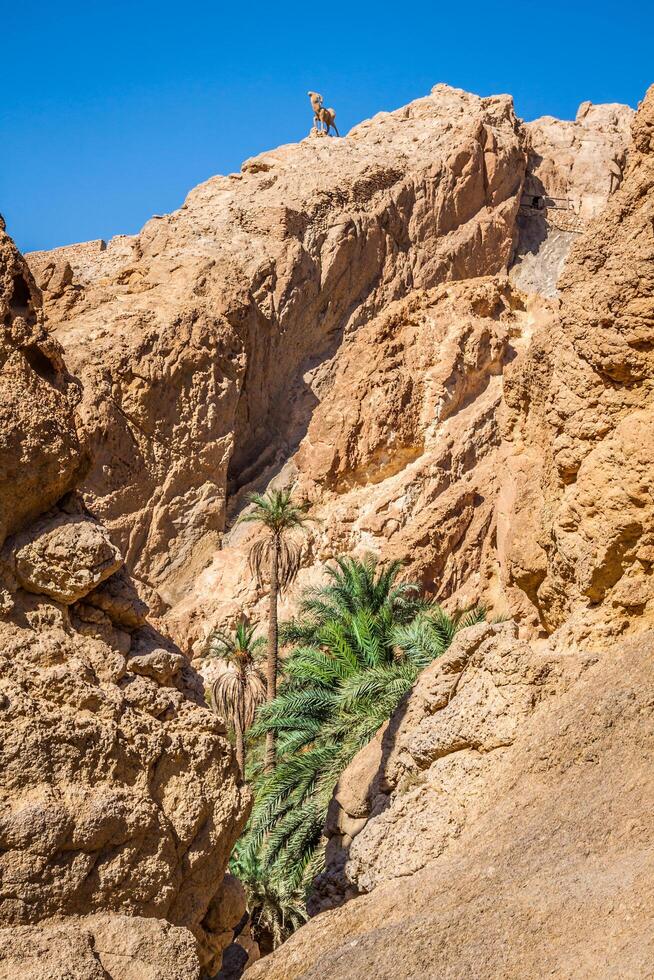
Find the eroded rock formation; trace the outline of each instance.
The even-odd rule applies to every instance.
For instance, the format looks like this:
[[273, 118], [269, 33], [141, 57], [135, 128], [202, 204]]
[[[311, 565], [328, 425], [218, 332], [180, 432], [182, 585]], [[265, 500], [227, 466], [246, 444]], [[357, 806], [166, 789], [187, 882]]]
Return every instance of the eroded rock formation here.
[[549, 297], [556, 297], [559, 277], [572, 245], [591, 219], [600, 213], [609, 197], [619, 187], [623, 177], [626, 149], [631, 137], [632, 110], [622, 105], [595, 105], [583, 102], [573, 123], [547, 116], [526, 124], [527, 173], [518, 218], [518, 240], [511, 278], [525, 292], [536, 292]]
[[[253, 977], [596, 975], [617, 948], [625, 976], [646, 976], [654, 939], [646, 921], [651, 903], [651, 742], [652, 562], [652, 333], [654, 326], [654, 90], [640, 107], [629, 148], [630, 109], [583, 105], [574, 124], [547, 119], [521, 126], [508, 98], [479, 99], [439, 85], [429, 97], [356, 127], [344, 141], [311, 139], [246, 161], [240, 174], [214, 178], [191, 193], [181, 210], [107, 246], [37, 255], [30, 261], [45, 292], [48, 322], [85, 390], [66, 375], [59, 350], [30, 313], [22, 318], [57, 369], [48, 383], [31, 341], [11, 341], [12, 370], [22, 385], [49, 383], [64, 443], [5, 511], [5, 606], [14, 606], [6, 640], [22, 706], [33, 684], [59, 726], [65, 710], [101, 732], [94, 773], [129, 763], [140, 802], [108, 833], [119, 863], [85, 872], [88, 847], [71, 860], [55, 889], [76, 913], [115, 914], [154, 915], [172, 948], [197, 940], [209, 958], [231, 931], [190, 840], [217, 847], [221, 874], [227, 846], [205, 814], [200, 826], [186, 804], [196, 777], [220, 802], [223, 825], [237, 826], [247, 808], [216, 722], [194, 704], [192, 673], [178, 651], [149, 625], [128, 574], [186, 650], [200, 650], [210, 625], [259, 611], [261, 596], [245, 571], [249, 528], [231, 525], [249, 489], [292, 483], [311, 501], [316, 522], [307, 540], [298, 588], [315, 579], [324, 560], [343, 551], [407, 558], [409, 573], [451, 606], [480, 600], [515, 622], [479, 628], [427, 671], [399, 713], [342, 778], [329, 816], [329, 863], [314, 902], [326, 911], [251, 973]], [[160, 728], [179, 747], [179, 767], [168, 776], [175, 801], [180, 770], [191, 772], [183, 809], [168, 816], [156, 778]], [[54, 769], [79, 814], [86, 813], [83, 760], [80, 775]], [[105, 926], [89, 919], [79, 934], [56, 933], [85, 957]], [[30, 875], [38, 859], [60, 871], [59, 852], [16, 846]], [[152, 870], [137, 897], [128, 900], [122, 867]], [[8, 457], [22, 473], [24, 446], [15, 437]], [[87, 469], [82, 498], [69, 494]], [[12, 921], [30, 928], [22, 905]], [[138, 732], [139, 759], [128, 753]], [[22, 317], [12, 300], [10, 325]]]
[[[409, 291], [502, 271], [510, 261], [525, 158], [510, 98], [481, 99], [439, 85], [431, 96], [360, 125], [343, 141], [310, 139], [245, 162], [241, 174], [214, 178], [194, 190], [177, 213], [151, 221], [133, 241], [90, 254], [33, 258], [34, 273], [45, 288], [50, 328], [67, 350], [70, 366], [85, 382], [83, 413], [96, 461], [84, 487], [87, 501], [109, 528], [132, 570], [172, 603], [183, 597], [218, 547], [226, 516], [226, 497], [256, 478], [272, 475], [299, 446], [319, 397], [320, 369], [347, 336]], [[78, 277], [63, 289], [48, 290], [54, 261], [71, 263]]]
[[40, 302], [29, 270], [6, 234], [0, 230], [0, 319], [2, 323], [0, 401], [0, 543], [26, 521], [39, 515], [78, 483], [90, 463], [74, 419], [75, 406], [81, 395], [81, 390], [66, 372], [60, 346], [45, 330], [36, 308]]
[[[315, 521], [306, 546], [305, 567], [294, 593], [321, 574], [322, 563], [337, 554], [372, 550], [410, 562], [410, 573], [440, 597], [456, 595], [459, 602], [474, 602], [487, 552], [493, 555], [494, 511], [506, 451], [501, 434], [503, 371], [526, 341], [534, 318], [505, 277], [487, 277], [414, 292], [362, 326], [342, 344], [337, 356], [323, 367], [318, 401], [301, 444], [278, 478], [296, 483], [296, 492], [313, 502]], [[194, 592], [171, 609], [167, 619], [183, 643], [192, 643], [213, 619], [237, 617], [242, 607], [257, 610], [257, 592], [246, 565], [252, 532], [239, 524], [225, 536], [222, 549], [196, 581]]]
[[103, 525], [90, 514], [74, 489], [89, 466], [88, 454], [77, 414], [81, 387], [67, 372], [59, 345], [44, 331], [37, 292], [28, 269], [4, 232], [0, 232], [0, 316], [3, 334], [0, 391], [0, 486], [2, 615], [0, 621], [0, 977], [151, 978], [159, 980], [199, 977], [202, 964], [215, 970], [244, 909], [226, 903], [234, 919], [225, 922], [224, 874], [231, 847], [247, 817], [250, 792], [241, 784], [231, 749], [217, 717], [203, 706], [202, 682], [178, 648], [146, 622], [147, 610], [125, 570], [122, 556]]
[[[200, 650], [210, 625], [235, 619], [243, 609], [257, 617], [260, 597], [246, 576], [247, 531], [229, 528], [249, 489], [295, 481], [319, 519], [307, 548], [299, 589], [317, 575], [321, 561], [342, 550], [410, 557], [410, 571], [441, 598], [457, 603], [483, 598], [499, 612], [519, 615], [526, 628], [551, 630], [557, 624], [535, 601], [539, 573], [506, 557], [507, 514], [513, 512], [514, 483], [535, 493], [539, 458], [533, 468], [512, 414], [517, 380], [507, 408], [503, 392], [533, 334], [547, 337], [556, 321], [556, 276], [573, 240], [621, 183], [632, 110], [616, 106], [582, 106], [574, 123], [546, 118], [524, 126], [515, 119], [509, 98], [481, 99], [438, 85], [429, 97], [359, 125], [343, 141], [309, 139], [244, 162], [241, 173], [212, 179], [192, 192], [179, 212], [149, 222], [139, 236], [35, 255], [29, 260], [45, 293], [49, 324], [86, 389], [80, 410], [96, 460], [83, 486], [87, 503], [105, 523], [148, 599], [186, 650]], [[528, 207], [535, 194], [547, 205], [564, 197], [568, 211]]]
[[523, 360], [518, 360], [505, 390], [516, 463], [511, 490], [513, 505], [505, 522], [508, 581], [527, 593], [548, 632], [571, 618], [584, 636], [596, 620], [600, 629], [614, 633], [652, 621], [652, 503], [648, 479], [654, 458], [652, 405], [654, 314], [654, 89], [650, 89], [636, 118], [623, 181], [603, 211], [574, 246], [560, 281], [562, 309], [547, 319]]
[[[248, 974], [248, 978], [379, 977], [648, 976], [654, 944], [652, 924], [652, 809], [654, 786], [649, 770], [654, 709], [648, 692], [652, 682], [651, 497], [647, 474], [652, 469], [651, 358], [654, 316], [654, 87], [637, 113], [622, 185], [572, 250], [561, 281], [561, 309], [551, 307], [505, 378], [503, 428], [507, 452], [497, 497], [496, 542], [503, 555], [507, 595], [516, 587], [533, 603], [548, 640], [520, 639], [515, 623], [479, 626], [461, 634], [446, 655], [426, 669], [398, 711], [340, 778], [329, 813], [327, 869], [317, 882], [313, 911], [327, 910]], [[616, 642], [615, 635], [629, 631], [636, 635]]]

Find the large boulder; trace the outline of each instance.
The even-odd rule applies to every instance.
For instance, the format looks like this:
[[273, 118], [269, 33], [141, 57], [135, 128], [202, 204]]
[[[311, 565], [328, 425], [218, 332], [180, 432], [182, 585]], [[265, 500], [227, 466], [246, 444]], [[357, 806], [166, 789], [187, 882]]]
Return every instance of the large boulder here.
[[89, 593], [117, 571], [123, 564], [122, 555], [112, 543], [106, 530], [98, 523], [83, 516], [59, 513], [38, 521], [14, 541], [14, 566], [17, 579], [21, 586], [28, 591], [49, 596], [65, 604], [71, 604]]

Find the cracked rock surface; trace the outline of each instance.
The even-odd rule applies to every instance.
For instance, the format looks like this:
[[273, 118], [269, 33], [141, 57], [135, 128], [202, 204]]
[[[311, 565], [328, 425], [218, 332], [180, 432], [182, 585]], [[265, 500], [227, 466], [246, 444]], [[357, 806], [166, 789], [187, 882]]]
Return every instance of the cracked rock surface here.
[[189, 980], [206, 968], [215, 972], [244, 906], [230, 898], [223, 916], [224, 876], [231, 848], [249, 813], [250, 793], [242, 784], [220, 719], [204, 705], [202, 681], [176, 646], [146, 621], [147, 609], [125, 568], [123, 558], [104, 526], [90, 515], [74, 488], [89, 464], [77, 410], [79, 391], [67, 373], [60, 349], [44, 332], [37, 288], [9, 238], [0, 231], [0, 305], [4, 357], [0, 394], [0, 931], [0, 977]]

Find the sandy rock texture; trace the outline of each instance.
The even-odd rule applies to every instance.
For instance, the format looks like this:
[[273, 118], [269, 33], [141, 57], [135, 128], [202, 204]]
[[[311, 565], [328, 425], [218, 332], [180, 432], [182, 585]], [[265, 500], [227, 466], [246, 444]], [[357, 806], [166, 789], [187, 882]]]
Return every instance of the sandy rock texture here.
[[[226, 498], [254, 480], [277, 471], [303, 438], [317, 400], [313, 375], [351, 333], [411, 290], [428, 289], [442, 282], [498, 273], [509, 265], [526, 159], [510, 97], [482, 99], [439, 85], [430, 96], [359, 125], [344, 139], [309, 138], [245, 162], [239, 174], [213, 178], [191, 192], [181, 210], [149, 222], [137, 238], [114, 246], [77, 255], [34, 256], [33, 269], [45, 291], [49, 325], [66, 350], [70, 366], [85, 384], [82, 412], [96, 460], [83, 488], [94, 513], [108, 526], [131, 571], [161, 592], [168, 604], [179, 600], [217, 549], [226, 518]], [[69, 263], [74, 281], [49, 291], [56, 264]]]
[[49, 596], [67, 605], [84, 597], [120, 568], [123, 562], [120, 552], [111, 542], [105, 528], [83, 515], [60, 513], [55, 516], [39, 520], [14, 540], [15, 574], [20, 585], [28, 591]]
[[[384, 978], [443, 977], [447, 978], [648, 977], [654, 952], [651, 807], [654, 802], [654, 783], [648, 762], [652, 749], [654, 636], [651, 632], [614, 646], [602, 655], [558, 653], [548, 646], [537, 649], [512, 635], [512, 625], [483, 626], [460, 638], [447, 657], [428, 668], [382, 737], [378, 758], [359, 765], [358, 785], [341, 786], [336, 796], [349, 808], [361, 802], [369, 814], [348, 845], [340, 869], [352, 892], [363, 892], [340, 908], [316, 916], [275, 953], [246, 972], [247, 979], [283, 980], [374, 976]], [[333, 816], [334, 826], [350, 816], [341, 806]]]
[[627, 147], [630, 143], [633, 109], [623, 105], [594, 105], [587, 102], [580, 105], [575, 121], [563, 121], [547, 116], [525, 124], [527, 159], [527, 172], [517, 220], [518, 240], [511, 276], [515, 284], [525, 292], [536, 292], [549, 297], [556, 297], [558, 280], [572, 245], [591, 219], [597, 216], [622, 181]]
[[0, 235], [0, 309], [3, 315], [3, 369], [0, 387], [0, 511], [2, 515], [0, 650], [0, 977], [178, 980], [199, 977], [203, 968], [215, 973], [245, 909], [224, 877], [230, 850], [249, 813], [250, 793], [241, 783], [231, 748], [218, 718], [204, 706], [202, 681], [176, 646], [147, 622], [147, 611], [106, 528], [91, 515], [73, 487], [88, 467], [88, 453], [76, 412], [81, 390], [68, 374], [58, 346], [44, 331], [35, 284], [9, 238]]
[[650, 348], [654, 321], [652, 152], [651, 141], [653, 98], [651, 90], [638, 111], [620, 185], [574, 245], [559, 281], [560, 301], [525, 292], [498, 276], [446, 285], [423, 297], [415, 293], [342, 344], [304, 439], [288, 467], [302, 492], [317, 502], [316, 514], [322, 519], [307, 551], [322, 560], [339, 551], [366, 550], [409, 560], [409, 572], [440, 599], [455, 605], [481, 601], [496, 613], [516, 617], [524, 635], [547, 635], [567, 623], [565, 641], [583, 646], [589, 640], [647, 627], [652, 615], [650, 548], [652, 517], [647, 475], [652, 453], [651, 393], [653, 375]]
[[[321, 875], [312, 901], [314, 913], [363, 892], [369, 892], [383, 882], [418, 871], [441, 854], [460, 835], [472, 814], [492, 801], [491, 789], [499, 757], [514, 742], [517, 732], [542, 700], [557, 694], [563, 663], [535, 655], [528, 642], [518, 640], [515, 623], [495, 626], [480, 625], [463, 633], [447, 653], [423, 672], [406, 704], [349, 766], [336, 789], [327, 828], [330, 839], [326, 874]], [[569, 666], [572, 671], [583, 670], [583, 662], [572, 661]]]
[[117, 977], [128, 980], [200, 980], [201, 975], [195, 942], [190, 932], [160, 919], [118, 915], [97, 914], [39, 926], [18, 926], [0, 929], [0, 980], [105, 980]]
[[[9, 791], [0, 819], [1, 923], [58, 930], [63, 916], [87, 923], [51, 941], [102, 970], [107, 952], [92, 916], [132, 916], [134, 971], [143, 958], [139, 922], [156, 920], [172, 945], [215, 968], [225, 943], [239, 947], [237, 888], [222, 879], [228, 849], [249, 804], [218, 722], [200, 706], [199, 680], [177, 648], [154, 628], [165, 621], [186, 650], [200, 650], [209, 626], [260, 610], [261, 597], [245, 572], [250, 528], [232, 524], [249, 489], [293, 483], [314, 507], [298, 588], [317, 579], [322, 562], [342, 551], [408, 558], [408, 572], [446, 604], [481, 602], [517, 621], [470, 631], [425, 674], [398, 713], [342, 777], [329, 817], [329, 863], [314, 900], [320, 914], [277, 953], [251, 969], [255, 977], [577, 977], [650, 975], [652, 958], [652, 653], [652, 408], [654, 301], [654, 89], [639, 107], [628, 148], [629, 109], [583, 105], [574, 123], [518, 124], [509, 97], [482, 99], [439, 85], [427, 98], [359, 125], [343, 140], [314, 137], [244, 162], [241, 173], [212, 179], [194, 190], [177, 213], [150, 221], [138, 236], [32, 258], [50, 326], [83, 390], [67, 375], [56, 343], [42, 331], [34, 285], [9, 245], [2, 254], [9, 392], [25, 421], [16, 428], [7, 414], [7, 478], [0, 486], [4, 525], [1, 712], [8, 719], [0, 775]], [[42, 473], [23, 474], [26, 460], [47, 440]], [[25, 958], [30, 936], [17, 931], [16, 963]], [[49, 411], [25, 410], [30, 391]], [[159, 617], [148, 625], [142, 595]]]
[[[483, 99], [440, 85], [426, 98], [358, 125], [345, 139], [310, 138], [245, 161], [240, 173], [211, 179], [192, 192], [179, 212], [151, 220], [139, 235], [32, 255], [28, 260], [44, 292], [48, 323], [86, 389], [80, 409], [95, 462], [83, 486], [86, 503], [107, 527], [152, 607], [185, 650], [200, 652], [211, 625], [232, 622], [244, 610], [257, 620], [262, 600], [245, 571], [249, 530], [232, 526], [249, 490], [292, 483], [312, 502], [317, 522], [307, 540], [299, 589], [317, 578], [321, 562], [342, 551], [410, 557], [410, 571], [440, 598], [457, 605], [483, 598], [498, 612], [517, 614], [530, 630], [552, 628], [533, 601], [532, 572], [507, 559], [507, 522], [516, 494], [532, 494], [539, 459], [529, 462], [503, 391], [536, 335], [552, 335], [559, 270], [573, 240], [621, 183], [632, 111], [626, 107], [582, 105], [574, 123], [547, 118], [525, 125], [516, 120], [509, 97]], [[572, 211], [528, 208], [529, 193], [570, 201]], [[528, 367], [540, 391], [542, 370]]]
[[574, 246], [560, 280], [561, 309], [533, 335], [532, 344], [506, 383], [507, 422], [515, 447], [513, 472], [504, 494], [513, 498], [504, 526], [506, 579], [526, 593], [548, 633], [572, 616], [584, 636], [595, 622], [599, 631], [619, 632], [651, 621], [653, 606], [652, 502], [648, 477], [654, 457], [652, 394], [654, 372], [654, 91], [651, 87], [636, 116], [622, 183], [603, 211]]
[[[304, 568], [284, 608], [290, 608], [299, 590], [320, 577], [323, 563], [338, 554], [374, 551], [389, 557], [410, 558], [410, 572], [438, 597], [456, 596], [456, 602], [474, 601], [479, 585], [479, 574], [488, 552], [493, 553], [494, 508], [501, 478], [500, 461], [506, 452], [501, 433], [503, 370], [529, 340], [533, 317], [505, 277], [485, 277], [419, 292], [392, 304], [345, 340], [334, 358], [323, 368], [316, 404], [304, 439], [275, 482], [295, 483], [296, 493], [312, 502], [313, 522], [305, 539]], [[248, 550], [256, 531], [238, 524], [225, 535], [222, 548], [196, 581], [194, 592], [177, 603], [166, 619], [181, 643], [201, 650], [203, 634], [213, 620], [236, 618], [244, 607], [255, 617], [261, 614], [256, 587], [247, 568]]]
[[75, 408], [81, 397], [81, 388], [66, 371], [60, 346], [45, 330], [40, 309], [41, 298], [26, 264], [5, 232], [0, 229], [0, 321], [3, 327], [0, 348], [0, 545], [6, 535], [53, 504], [79, 481], [90, 463], [75, 418]]

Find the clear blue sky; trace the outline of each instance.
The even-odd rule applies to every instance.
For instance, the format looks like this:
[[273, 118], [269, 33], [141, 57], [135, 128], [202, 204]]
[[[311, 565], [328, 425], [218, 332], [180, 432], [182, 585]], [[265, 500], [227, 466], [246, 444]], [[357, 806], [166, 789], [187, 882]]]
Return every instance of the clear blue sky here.
[[306, 90], [318, 90], [337, 111], [340, 132], [378, 111], [394, 108], [426, 93], [439, 80], [483, 95], [511, 92], [519, 115], [529, 120], [545, 113], [571, 119], [582, 100], [637, 103], [654, 76], [654, 4], [641, 0], [531, 3], [455, 2], [372, 3], [368, 0], [328, 3], [225, 2], [126, 0], [44, 2], [7, 3], [2, 16], [0, 131], [0, 210], [20, 248], [28, 250], [138, 230], [150, 215], [178, 208], [190, 188], [213, 174], [234, 171], [247, 156], [306, 135], [312, 120]]

